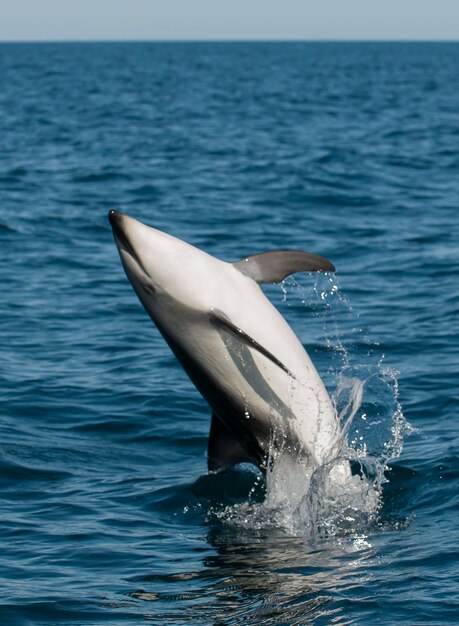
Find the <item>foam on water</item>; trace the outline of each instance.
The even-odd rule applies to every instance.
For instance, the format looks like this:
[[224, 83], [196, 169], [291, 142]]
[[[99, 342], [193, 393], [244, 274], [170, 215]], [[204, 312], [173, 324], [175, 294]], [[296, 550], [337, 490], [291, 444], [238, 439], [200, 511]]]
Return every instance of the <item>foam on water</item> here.
[[[281, 284], [281, 307], [302, 305], [305, 322], [311, 336], [311, 318], [322, 332], [321, 342], [325, 344], [332, 363], [327, 372], [328, 383], [334, 386], [332, 397], [340, 425], [340, 432], [329, 456], [322, 464], [313, 466], [289, 450], [272, 448], [266, 480], [266, 495], [263, 502], [250, 501], [212, 509], [212, 514], [221, 520], [232, 525], [259, 529], [276, 527], [288, 533], [314, 537], [356, 535], [377, 524], [382, 502], [382, 491], [389, 462], [400, 456], [404, 438], [410, 431], [410, 426], [404, 416], [398, 397], [398, 384], [396, 372], [384, 365], [384, 356], [377, 352], [357, 325], [358, 319], [347, 298], [341, 294], [337, 277], [319, 275], [313, 283], [305, 285], [291, 278]], [[356, 349], [357, 342], [367, 347], [363, 354]], [[259, 493], [254, 485], [252, 493]], [[263, 480], [258, 475], [256, 481]]]

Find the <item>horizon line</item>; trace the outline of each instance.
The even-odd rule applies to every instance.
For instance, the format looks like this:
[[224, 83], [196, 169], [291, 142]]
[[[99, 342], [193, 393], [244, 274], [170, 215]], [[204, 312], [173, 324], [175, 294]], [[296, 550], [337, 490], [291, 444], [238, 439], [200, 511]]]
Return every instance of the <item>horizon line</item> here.
[[38, 39], [0, 39], [0, 44], [44, 44], [51, 43], [55, 44], [78, 43], [163, 43], [167, 44], [180, 43], [186, 44], [191, 43], [278, 43], [394, 43], [459, 43], [459, 39], [413, 38], [374, 38], [370, 39], [350, 38], [307, 38], [303, 39], [291, 38], [220, 38], [216, 39], [208, 38], [153, 38], [149, 39], [113, 38], [98, 38]]

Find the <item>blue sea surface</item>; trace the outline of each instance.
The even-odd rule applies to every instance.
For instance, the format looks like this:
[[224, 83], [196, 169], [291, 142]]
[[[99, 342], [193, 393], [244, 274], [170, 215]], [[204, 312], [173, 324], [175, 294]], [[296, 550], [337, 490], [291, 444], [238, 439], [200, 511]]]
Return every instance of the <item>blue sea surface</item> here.
[[[389, 43], [73, 43], [69, 44], [0, 44], [0, 331], [0, 623], [6, 626], [65, 625], [304, 625], [446, 625], [459, 623], [459, 461], [459, 44]], [[106, 216], [109, 209], [120, 210], [228, 261], [275, 248], [305, 249], [329, 257], [337, 267], [336, 278], [302, 274], [266, 291], [297, 332], [334, 397], [344, 376], [364, 381], [363, 402], [349, 435], [363, 454], [370, 449], [386, 467], [377, 513], [367, 523], [325, 528], [284, 524], [282, 503], [274, 512], [264, 504], [266, 484], [247, 466], [207, 477], [206, 450], [210, 411], [143, 310], [123, 272]]]

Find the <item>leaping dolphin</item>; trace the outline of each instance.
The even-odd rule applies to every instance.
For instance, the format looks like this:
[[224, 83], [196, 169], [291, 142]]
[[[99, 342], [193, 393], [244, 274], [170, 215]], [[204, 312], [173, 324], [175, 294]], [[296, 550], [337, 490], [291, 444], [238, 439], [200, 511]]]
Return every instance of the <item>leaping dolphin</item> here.
[[111, 210], [108, 216], [125, 272], [140, 300], [186, 372], [212, 409], [208, 449], [208, 466], [210, 471], [243, 462], [251, 462], [265, 472], [272, 451], [286, 450], [303, 459], [314, 468], [323, 465], [332, 457], [339, 438], [339, 421], [332, 402], [321, 379], [304, 348], [286, 321], [265, 296], [258, 284], [279, 282], [292, 273], [302, 271], [334, 271], [334, 265], [319, 255], [296, 251], [272, 251], [246, 257], [234, 264], [222, 261], [177, 238], [150, 227], [120, 212]]

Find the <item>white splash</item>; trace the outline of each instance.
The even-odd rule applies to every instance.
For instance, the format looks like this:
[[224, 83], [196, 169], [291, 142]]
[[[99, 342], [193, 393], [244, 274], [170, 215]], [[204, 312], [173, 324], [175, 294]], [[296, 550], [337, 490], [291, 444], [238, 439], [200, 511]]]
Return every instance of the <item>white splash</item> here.
[[[314, 331], [318, 338], [315, 342], [327, 346], [327, 357], [332, 356], [332, 365], [328, 371], [328, 386], [334, 385], [333, 400], [341, 426], [339, 439], [333, 447], [335, 454], [322, 465], [314, 467], [292, 455], [290, 451], [277, 450], [272, 452], [266, 479], [266, 497], [263, 503], [246, 503], [229, 506], [223, 510], [214, 512], [219, 518], [233, 525], [260, 529], [268, 527], [280, 528], [289, 533], [309, 534], [315, 536], [337, 536], [361, 533], [377, 520], [381, 505], [382, 489], [388, 462], [401, 454], [404, 436], [410, 432], [410, 426], [404, 417], [399, 400], [396, 373], [383, 365], [383, 357], [374, 354], [374, 348], [357, 325], [357, 317], [346, 298], [341, 295], [337, 278], [320, 274], [312, 287], [304, 288], [291, 278], [281, 284], [281, 307], [301, 305], [304, 309], [307, 328], [302, 330], [309, 339]], [[349, 337], [364, 350], [364, 354], [354, 354], [352, 347], [347, 347]], [[316, 328], [311, 330], [311, 312]], [[341, 329], [339, 320], [345, 328]]]

